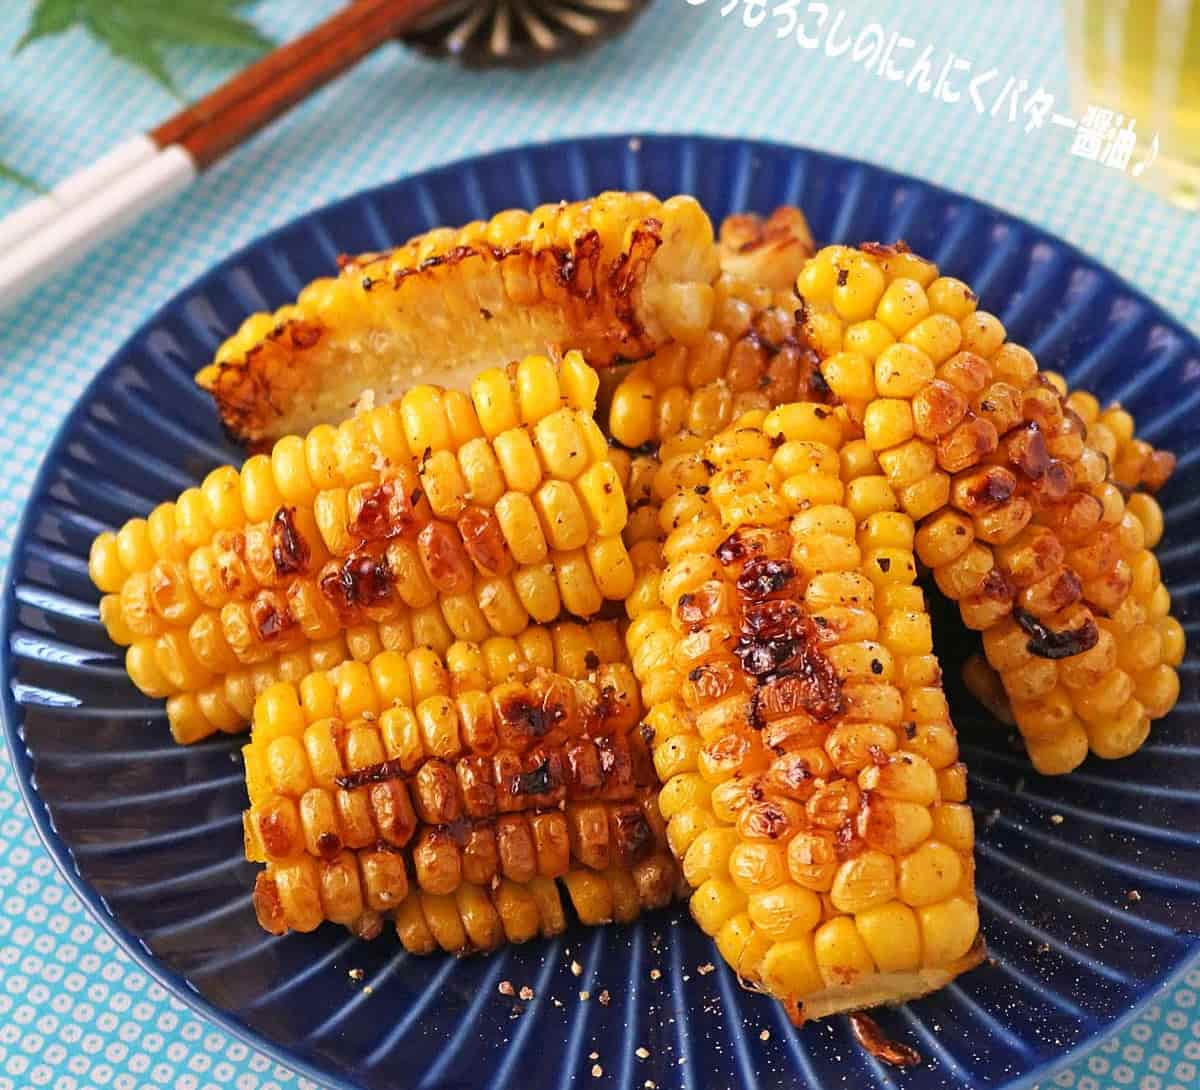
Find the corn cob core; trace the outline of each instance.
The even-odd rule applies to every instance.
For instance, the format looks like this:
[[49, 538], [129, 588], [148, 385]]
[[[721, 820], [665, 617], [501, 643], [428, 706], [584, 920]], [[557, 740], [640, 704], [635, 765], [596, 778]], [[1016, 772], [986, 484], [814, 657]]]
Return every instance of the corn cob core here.
[[344, 259], [339, 276], [314, 280], [288, 307], [251, 316], [219, 349], [213, 364], [198, 372], [197, 382], [212, 393], [227, 429], [242, 441], [259, 442], [342, 420], [363, 390], [372, 389], [381, 401], [394, 399], [419, 381], [463, 388], [477, 371], [556, 346], [576, 346], [597, 366], [645, 355], [670, 339], [689, 341], [709, 325], [718, 260], [710, 221], [694, 198], [680, 196], [661, 201], [646, 193], [609, 192], [584, 202], [501, 212], [488, 221], [430, 231], [391, 251]]
[[[219, 690], [226, 675], [366, 623], [410, 615], [416, 641], [445, 649], [454, 638], [480, 640], [492, 633], [514, 635], [532, 620], [546, 623], [564, 611], [584, 617], [628, 593], [633, 576], [620, 535], [628, 514], [606, 443], [591, 417], [598, 380], [576, 352], [556, 364], [541, 356], [477, 376], [470, 395], [417, 386], [396, 403], [371, 409], [335, 428], [319, 426], [305, 438], [287, 437], [237, 471], [224, 466], [174, 502], [95, 540], [89, 560], [93, 580], [107, 594], [100, 611], [114, 641], [131, 645], [125, 662], [136, 685], [151, 696]], [[227, 728], [238, 716], [215, 696], [212, 726]]]
[[1109, 759], [1130, 754], [1147, 738], [1151, 720], [1166, 714], [1178, 698], [1177, 666], [1183, 653], [1182, 629], [1168, 617], [1170, 601], [1146, 538], [1157, 505], [1146, 495], [1128, 510], [1104, 454], [1087, 444], [1085, 422], [1072, 411], [1026, 349], [1005, 341], [1005, 329], [994, 316], [978, 310], [975, 293], [905, 248], [873, 245], [865, 248], [827, 247], [806, 264], [796, 284], [806, 307], [806, 335], [822, 357], [821, 370], [829, 386], [861, 424], [864, 439], [842, 451], [853, 474], [870, 480], [881, 471], [894, 489], [899, 506], [917, 522], [916, 554], [931, 568], [941, 591], [958, 602], [965, 624], [982, 632], [987, 659], [1000, 674], [1035, 768], [1049, 774], [1071, 771], [1092, 751]]
[[724, 274], [717, 282], [713, 324], [693, 344], [672, 343], [629, 368], [612, 395], [608, 416], [610, 437], [627, 447], [638, 448], [663, 441], [686, 429], [705, 438], [715, 434], [743, 413], [797, 400], [827, 401], [829, 395], [817, 367], [817, 355], [807, 346], [795, 316], [795, 298], [791, 290], [774, 292], [760, 284]]
[[794, 206], [781, 206], [764, 218], [752, 213], [739, 213], [728, 216], [721, 223], [718, 235], [718, 248], [721, 270], [741, 280], [760, 284], [769, 289], [791, 291], [804, 262], [815, 253], [815, 246], [809, 225], [802, 211]]
[[[1088, 445], [1102, 453], [1108, 460], [1112, 479], [1127, 491], [1142, 490], [1152, 493], [1157, 492], [1168, 480], [1175, 469], [1176, 459], [1172, 452], [1157, 449], [1135, 435], [1136, 423], [1131, 414], [1115, 402], [1104, 409], [1095, 396], [1083, 390], [1070, 391], [1064, 378], [1056, 372], [1046, 371], [1045, 376], [1064, 399], [1066, 406], [1076, 413], [1085, 425]], [[1153, 548], [1157, 540], [1147, 542]]]
[[299, 683], [274, 685], [257, 700], [250, 744], [243, 749], [250, 805], [245, 817], [247, 858], [270, 864], [257, 883], [260, 914], [267, 929], [310, 929], [326, 918], [372, 933], [381, 912], [397, 906], [408, 889], [409, 860], [416, 886], [433, 895], [451, 895], [463, 881], [483, 886], [501, 878], [519, 882], [565, 875], [573, 864], [601, 871], [620, 866], [652, 895], [663, 878], [662, 864], [653, 860], [655, 839], [661, 840], [651, 765], [639, 733], [640, 701], [615, 623], [528, 628], [520, 637], [454, 644], [443, 658], [428, 648], [383, 653], [367, 664], [349, 662]]
[[680, 518], [664, 544], [658, 607], [635, 592], [627, 641], [645, 702], [669, 843], [692, 887], [691, 912], [741, 977], [780, 999], [795, 1020], [926, 994], [977, 962], [982, 954], [973, 881], [973, 823], [966, 799], [966, 777], [942, 688], [922, 593], [915, 585], [914, 529], [882, 477], [869, 488], [856, 487], [840, 466], [844, 420], [822, 405], [796, 404], [749, 414], [708, 443], [663, 465], [660, 485], [672, 477], [680, 487], [662, 505]]

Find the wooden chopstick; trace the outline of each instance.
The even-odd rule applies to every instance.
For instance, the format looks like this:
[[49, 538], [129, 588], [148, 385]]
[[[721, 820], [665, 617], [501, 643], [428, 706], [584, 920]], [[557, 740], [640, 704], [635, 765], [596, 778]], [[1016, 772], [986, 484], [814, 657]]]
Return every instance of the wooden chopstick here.
[[262, 57], [218, 88], [148, 133], [161, 149], [177, 143], [187, 149], [201, 170], [241, 143], [306, 96], [345, 71], [440, 2], [436, 0], [357, 0], [303, 35]]
[[200, 100], [150, 132], [128, 140], [100, 160], [0, 222], [0, 308], [16, 300], [154, 206], [187, 187], [197, 174], [318, 88], [338, 76], [442, 0], [357, 0], [308, 32], [273, 51]]

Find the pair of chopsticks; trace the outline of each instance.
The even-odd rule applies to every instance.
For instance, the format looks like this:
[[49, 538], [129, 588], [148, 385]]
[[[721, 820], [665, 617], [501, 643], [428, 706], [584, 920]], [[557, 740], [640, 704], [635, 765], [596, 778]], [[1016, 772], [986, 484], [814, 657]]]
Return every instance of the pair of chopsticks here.
[[205, 169], [302, 99], [349, 68], [412, 23], [442, 0], [357, 0], [300, 37], [276, 49], [153, 130], [127, 140], [97, 161], [0, 221], [0, 309], [17, 300], [154, 207], [183, 190]]

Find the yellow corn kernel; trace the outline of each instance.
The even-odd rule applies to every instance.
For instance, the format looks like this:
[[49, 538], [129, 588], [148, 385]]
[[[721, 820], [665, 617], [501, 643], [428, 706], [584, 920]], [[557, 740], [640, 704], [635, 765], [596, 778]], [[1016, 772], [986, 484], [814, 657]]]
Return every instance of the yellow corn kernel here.
[[729, 881], [712, 877], [699, 886], [692, 895], [689, 903], [692, 916], [705, 933], [714, 936], [718, 933], [728, 920], [738, 913], [745, 911], [747, 903], [746, 896]]
[[851, 914], [856, 914], [890, 901], [896, 894], [896, 870], [893, 858], [879, 851], [866, 851], [846, 861], [839, 867], [830, 892], [831, 901], [839, 911]]
[[863, 421], [864, 435], [872, 450], [880, 451], [904, 442], [913, 437], [914, 429], [912, 410], [908, 400], [881, 398], [869, 403]]
[[[934, 361], [920, 349], [909, 344], [899, 343], [889, 347], [876, 359], [874, 369], [875, 385], [878, 396], [889, 398], [910, 398], [935, 377]], [[889, 293], [900, 282], [894, 282], [889, 287]]]
[[848, 988], [853, 986], [861, 979], [875, 973], [876, 965], [865, 942], [859, 934], [852, 919], [841, 915], [827, 921], [816, 930], [813, 941], [815, 960], [822, 979], [828, 988]]
[[917, 917], [921, 932], [922, 948], [922, 966], [928, 968], [942, 968], [965, 956], [974, 942], [978, 931], [978, 911], [975, 904], [961, 897], [956, 896], [940, 903], [923, 907], [917, 910]]
[[813, 939], [806, 937], [775, 942], [763, 957], [760, 970], [764, 985], [771, 994], [782, 997], [802, 997], [820, 992], [824, 985], [823, 975], [816, 956]]
[[541, 467], [531, 438], [525, 430], [517, 428], [500, 433], [493, 441], [493, 446], [507, 486], [510, 490], [521, 493], [533, 494], [542, 478]]
[[749, 895], [747, 910], [750, 919], [758, 930], [776, 943], [781, 943], [806, 938], [821, 921], [822, 904], [816, 893], [790, 882], [783, 882], [770, 889], [754, 892]]
[[898, 337], [902, 336], [930, 313], [930, 306], [923, 287], [917, 281], [901, 277], [889, 282], [875, 309], [875, 315]]
[[962, 875], [962, 862], [957, 850], [936, 840], [928, 840], [916, 850], [898, 862], [898, 892], [901, 900], [912, 907], [921, 907], [945, 900], [957, 889]]
[[871, 358], [866, 354], [851, 350], [846, 350], [829, 356], [821, 362], [821, 374], [830, 389], [843, 401], [866, 401], [876, 396], [874, 369]]
[[838, 274], [832, 294], [832, 302], [839, 315], [848, 322], [861, 321], [873, 316], [884, 292], [886, 281], [883, 273], [873, 262], [853, 254], [838, 265]]

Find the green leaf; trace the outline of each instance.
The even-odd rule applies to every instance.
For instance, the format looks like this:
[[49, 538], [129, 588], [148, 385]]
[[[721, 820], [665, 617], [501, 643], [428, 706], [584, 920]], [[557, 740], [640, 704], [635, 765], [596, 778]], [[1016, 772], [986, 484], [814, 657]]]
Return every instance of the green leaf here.
[[29, 26], [17, 46], [18, 50], [39, 39], [80, 26], [118, 58], [139, 67], [174, 94], [178, 94], [163, 57], [164, 47], [181, 46], [259, 51], [271, 45], [270, 40], [238, 12], [247, 5], [247, 0], [37, 0]]
[[174, 95], [178, 96], [178, 92], [166, 68], [160, 52], [150, 38], [139, 34], [129, 20], [123, 18], [122, 1], [118, 0], [107, 9], [98, 4], [92, 5], [92, 0], [83, 0], [91, 7], [85, 14], [85, 24], [97, 39], [103, 42], [113, 55], [140, 68], [155, 79]]
[[191, 10], [186, 6], [164, 6], [146, 9], [138, 14], [140, 27], [165, 43], [173, 44], [238, 49], [259, 50], [271, 45], [270, 41], [251, 24], [235, 15], [217, 10]]
[[29, 26], [16, 45], [14, 52], [19, 52], [31, 43], [40, 38], [57, 34], [69, 29], [80, 20], [80, 0], [39, 0], [31, 16]]
[[45, 188], [33, 179], [8, 165], [0, 160], [0, 181], [5, 181], [39, 193], [45, 192]]

